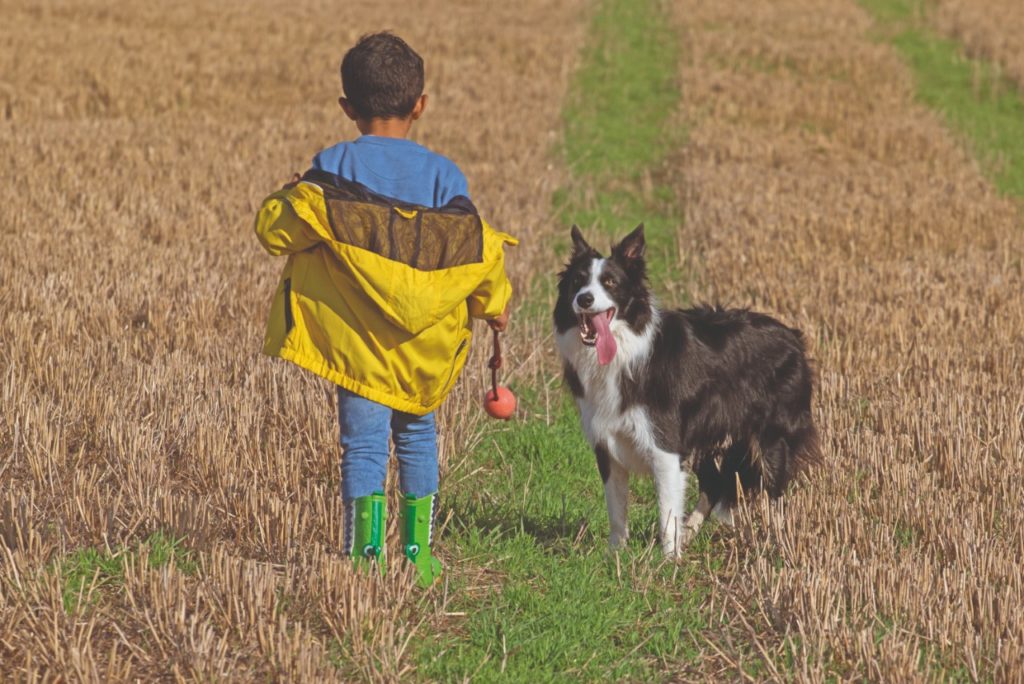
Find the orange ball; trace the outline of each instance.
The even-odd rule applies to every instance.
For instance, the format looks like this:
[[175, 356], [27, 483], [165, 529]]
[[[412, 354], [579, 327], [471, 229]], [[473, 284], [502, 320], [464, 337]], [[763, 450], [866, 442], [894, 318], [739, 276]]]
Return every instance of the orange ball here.
[[486, 412], [492, 417], [507, 420], [514, 414], [517, 403], [514, 394], [507, 388], [503, 386], [497, 387], [497, 397], [492, 389], [487, 391], [484, 400], [484, 407]]

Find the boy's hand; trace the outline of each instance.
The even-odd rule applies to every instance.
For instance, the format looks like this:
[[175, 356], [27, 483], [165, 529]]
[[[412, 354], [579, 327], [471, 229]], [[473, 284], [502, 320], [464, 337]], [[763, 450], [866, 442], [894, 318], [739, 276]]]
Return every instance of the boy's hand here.
[[487, 320], [487, 325], [493, 330], [499, 332], [504, 332], [508, 324], [510, 316], [510, 310], [508, 304], [504, 311], [498, 318]]

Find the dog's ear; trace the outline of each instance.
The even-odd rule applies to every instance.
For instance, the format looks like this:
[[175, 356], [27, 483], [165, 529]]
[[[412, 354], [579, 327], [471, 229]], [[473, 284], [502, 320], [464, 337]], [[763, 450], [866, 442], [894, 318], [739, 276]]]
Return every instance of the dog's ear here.
[[585, 241], [579, 228], [577, 225], [573, 224], [571, 230], [571, 236], [573, 244], [573, 254], [574, 256], [587, 253], [593, 251], [593, 248]]
[[645, 250], [644, 225], [641, 222], [638, 226], [613, 248], [612, 253], [628, 261], [632, 261], [644, 258]]

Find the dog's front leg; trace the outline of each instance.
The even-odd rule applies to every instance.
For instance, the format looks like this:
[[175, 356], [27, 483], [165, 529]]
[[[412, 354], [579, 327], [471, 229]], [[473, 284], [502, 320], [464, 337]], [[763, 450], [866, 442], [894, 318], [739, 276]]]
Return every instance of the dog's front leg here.
[[604, 444], [599, 444], [594, 448], [600, 473], [604, 483], [605, 496], [610, 528], [609, 541], [609, 547], [614, 550], [625, 546], [629, 537], [628, 526], [628, 472], [615, 460], [611, 457], [608, 449]]
[[672, 454], [658, 455], [653, 464], [653, 473], [658, 501], [662, 550], [667, 557], [674, 558], [680, 557], [686, 536], [684, 521], [684, 509], [688, 473], [681, 469], [679, 456]]

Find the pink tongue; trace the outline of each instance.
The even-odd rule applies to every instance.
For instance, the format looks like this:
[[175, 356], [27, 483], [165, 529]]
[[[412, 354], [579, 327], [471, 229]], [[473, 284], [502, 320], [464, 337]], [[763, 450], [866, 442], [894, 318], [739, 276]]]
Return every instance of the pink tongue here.
[[611, 315], [610, 311], [593, 316], [591, 321], [595, 328], [597, 333], [596, 348], [599, 365], [606, 365], [614, 358], [617, 348], [616, 342], [610, 331], [609, 324]]

